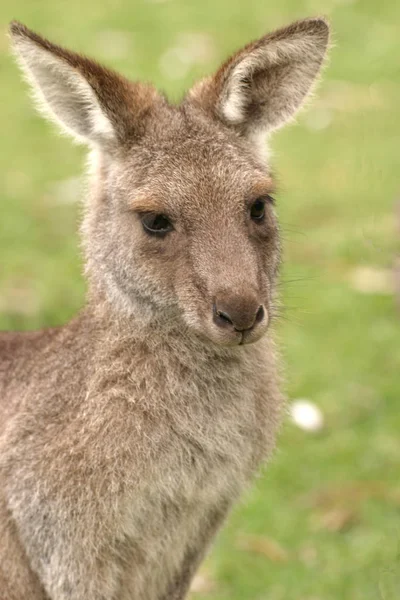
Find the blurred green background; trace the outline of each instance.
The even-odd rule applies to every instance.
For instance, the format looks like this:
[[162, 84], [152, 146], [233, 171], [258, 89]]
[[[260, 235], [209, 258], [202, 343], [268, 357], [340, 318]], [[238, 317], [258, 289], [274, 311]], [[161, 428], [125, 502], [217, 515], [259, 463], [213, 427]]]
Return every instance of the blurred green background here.
[[[202, 2], [175, 0], [2, 0], [0, 7], [0, 66], [1, 70], [0, 153], [1, 190], [0, 207], [0, 323], [1, 329], [27, 329], [63, 323], [79, 309], [84, 299], [77, 231], [82, 190], [81, 177], [85, 151], [59, 136], [35, 114], [16, 67], [8, 52], [7, 23], [15, 17], [57, 42], [92, 55], [132, 77], [151, 80], [176, 100], [197, 77], [211, 72], [228, 53], [269, 30], [301, 17], [323, 14], [331, 18], [334, 46], [322, 83], [310, 108], [302, 113], [297, 123], [274, 135], [274, 160], [282, 186], [277, 199], [284, 240], [285, 265], [282, 278], [282, 293], [286, 307], [276, 328], [287, 367], [288, 414], [274, 460], [233, 514], [193, 584], [193, 595], [200, 600], [392, 600], [400, 598], [400, 314], [395, 295], [395, 261], [400, 247], [400, 3], [396, 0], [250, 0]], [[307, 399], [319, 415], [314, 425], [292, 416], [299, 399]]]

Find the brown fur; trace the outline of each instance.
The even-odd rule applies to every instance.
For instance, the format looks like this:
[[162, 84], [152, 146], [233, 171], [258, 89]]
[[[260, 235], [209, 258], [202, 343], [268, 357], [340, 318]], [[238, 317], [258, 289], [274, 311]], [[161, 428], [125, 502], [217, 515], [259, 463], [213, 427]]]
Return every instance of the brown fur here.
[[[274, 315], [276, 279], [279, 265], [279, 235], [275, 212], [268, 198], [273, 188], [271, 173], [254, 144], [254, 132], [264, 134], [291, 116], [307, 94], [319, 69], [327, 44], [327, 24], [313, 18], [266, 37], [236, 54], [215, 76], [196, 86], [179, 106], [172, 106], [151, 87], [131, 82], [85, 58], [54, 45], [19, 24], [10, 26], [14, 48], [47, 113], [92, 148], [92, 184], [82, 228], [89, 288], [87, 306], [77, 318], [60, 329], [24, 334], [3, 333], [0, 337], [0, 541], [0, 599], [13, 600], [183, 600], [198, 565], [231, 506], [273, 448], [282, 405], [274, 347], [267, 329]], [[142, 228], [141, 216], [151, 211], [167, 215], [175, 227], [163, 238], [148, 235]], [[250, 207], [261, 195], [266, 201], [264, 221], [255, 223], [250, 217]]]

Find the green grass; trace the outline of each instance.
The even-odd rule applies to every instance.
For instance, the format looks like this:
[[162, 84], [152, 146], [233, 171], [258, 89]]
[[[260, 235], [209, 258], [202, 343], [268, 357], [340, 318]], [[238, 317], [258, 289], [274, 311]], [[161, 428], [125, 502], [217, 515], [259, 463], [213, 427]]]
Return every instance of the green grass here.
[[[85, 152], [56, 135], [34, 112], [16, 68], [7, 52], [6, 23], [15, 17], [52, 38], [108, 62], [132, 77], [151, 80], [176, 99], [193, 80], [215, 68], [223, 57], [253, 37], [296, 18], [322, 13], [331, 17], [335, 46], [325, 76], [312, 107], [299, 118], [298, 123], [275, 135], [274, 158], [282, 184], [277, 202], [286, 246], [282, 290], [287, 308], [277, 330], [287, 367], [288, 398], [308, 398], [322, 409], [326, 426], [314, 435], [300, 430], [287, 419], [272, 464], [234, 512], [202, 571], [211, 589], [195, 595], [201, 600], [394, 600], [400, 597], [400, 442], [400, 315], [391, 292], [380, 285], [368, 294], [360, 292], [353, 279], [361, 267], [390, 271], [399, 248], [396, 239], [395, 204], [400, 198], [400, 3], [393, 0], [354, 0], [206, 1], [58, 0], [2, 0], [0, 11], [1, 110], [0, 115], [0, 171], [2, 175], [0, 234], [0, 328], [25, 329], [65, 322], [82, 305], [84, 294], [77, 234], [79, 203], [69, 201], [71, 194], [62, 191], [59, 184], [80, 174]], [[178, 79], [169, 78], [159, 59], [175, 44], [182, 33], [207, 33], [203, 61], [194, 64]], [[281, 548], [270, 550], [270, 539]]]

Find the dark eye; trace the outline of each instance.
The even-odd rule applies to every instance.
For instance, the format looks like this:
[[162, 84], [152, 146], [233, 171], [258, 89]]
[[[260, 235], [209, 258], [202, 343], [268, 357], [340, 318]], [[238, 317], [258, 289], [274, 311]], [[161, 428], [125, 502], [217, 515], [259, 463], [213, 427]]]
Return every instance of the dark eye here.
[[274, 204], [274, 199], [270, 195], [266, 195], [259, 198], [254, 201], [250, 208], [250, 213], [251, 219], [256, 222], [260, 222], [264, 220], [265, 212], [265, 208], [266, 204]]
[[259, 222], [263, 220], [265, 215], [265, 203], [266, 203], [265, 199], [261, 198], [259, 198], [251, 205], [250, 212], [251, 219]]
[[173, 229], [173, 227], [170, 221], [166, 216], [162, 214], [147, 213], [141, 216], [141, 220], [144, 230], [149, 234], [159, 236], [161, 237], [165, 235]]

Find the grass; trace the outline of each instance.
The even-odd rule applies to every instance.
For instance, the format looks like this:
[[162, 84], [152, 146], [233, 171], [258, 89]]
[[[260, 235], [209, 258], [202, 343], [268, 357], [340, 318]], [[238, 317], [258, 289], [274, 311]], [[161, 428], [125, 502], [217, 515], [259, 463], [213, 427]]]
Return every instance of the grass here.
[[[285, 265], [281, 288], [287, 308], [277, 329], [287, 367], [287, 391], [290, 399], [308, 398], [323, 411], [326, 426], [314, 435], [297, 428], [287, 418], [274, 460], [230, 518], [202, 572], [197, 598], [203, 600], [394, 600], [400, 597], [400, 492], [399, 481], [400, 453], [400, 337], [399, 312], [384, 280], [399, 249], [394, 214], [399, 195], [400, 149], [400, 71], [398, 25], [400, 18], [400, 3], [389, 0], [283, 0], [276, 2], [217, 0], [213, 3], [189, 1], [66, 0], [3, 0], [0, 7], [1, 129], [0, 171], [2, 175], [0, 245], [0, 329], [25, 329], [62, 323], [75, 313], [83, 302], [84, 292], [76, 231], [79, 208], [75, 177], [80, 173], [84, 152], [58, 136], [34, 112], [16, 68], [7, 53], [6, 26], [15, 17], [62, 43], [96, 56], [133, 77], [152, 80], [176, 99], [195, 78], [212, 70], [226, 54], [267, 30], [303, 16], [322, 13], [331, 17], [335, 43], [330, 64], [312, 107], [299, 118], [299, 122], [274, 136], [275, 158], [282, 183], [278, 203], [285, 244]], [[193, 64], [183, 64], [169, 48], [188, 43], [187, 33], [200, 35], [197, 45], [203, 48]], [[378, 274], [378, 284], [371, 288], [371, 276]]]

